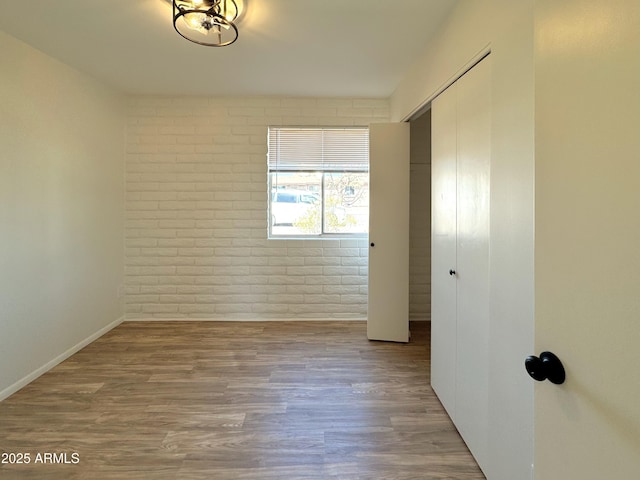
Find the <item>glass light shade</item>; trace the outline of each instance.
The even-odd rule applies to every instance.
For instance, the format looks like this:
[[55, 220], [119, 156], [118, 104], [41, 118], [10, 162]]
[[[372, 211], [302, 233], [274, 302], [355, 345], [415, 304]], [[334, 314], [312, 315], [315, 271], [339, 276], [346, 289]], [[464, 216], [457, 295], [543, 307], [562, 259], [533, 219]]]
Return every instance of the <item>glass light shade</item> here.
[[190, 41], [204, 46], [228, 46], [238, 39], [238, 31], [233, 21], [238, 15], [239, 10], [234, 0], [173, 0], [173, 19], [174, 27], [181, 36]]

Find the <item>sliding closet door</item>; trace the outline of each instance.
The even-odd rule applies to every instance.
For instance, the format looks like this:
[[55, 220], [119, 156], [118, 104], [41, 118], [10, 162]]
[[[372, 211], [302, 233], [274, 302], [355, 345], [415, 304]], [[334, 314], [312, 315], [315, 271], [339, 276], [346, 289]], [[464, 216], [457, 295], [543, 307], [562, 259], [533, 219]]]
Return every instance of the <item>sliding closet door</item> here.
[[488, 56], [436, 98], [432, 103], [432, 377], [432, 385], [481, 468], [486, 471], [488, 426], [488, 391], [489, 293], [490, 188], [491, 102], [490, 62]]
[[408, 123], [395, 123], [393, 124], [374, 124], [370, 126], [370, 172], [369, 273], [367, 334], [369, 339], [402, 342], [408, 342], [409, 338], [409, 207], [410, 163], [409, 150], [410, 128]]
[[456, 425], [481, 467], [485, 466], [487, 455], [488, 418], [489, 312], [489, 260], [491, 120], [491, 65], [488, 57], [457, 81], [457, 146], [457, 254], [458, 268], [457, 275], [457, 328]]
[[456, 122], [457, 98], [455, 84], [436, 98], [432, 103], [432, 215], [431, 302], [431, 332], [432, 336], [431, 359], [431, 384], [450, 416], [454, 419], [455, 411], [456, 355], [457, 346], [456, 329], [456, 231], [457, 209], [456, 205], [457, 177], [457, 131]]

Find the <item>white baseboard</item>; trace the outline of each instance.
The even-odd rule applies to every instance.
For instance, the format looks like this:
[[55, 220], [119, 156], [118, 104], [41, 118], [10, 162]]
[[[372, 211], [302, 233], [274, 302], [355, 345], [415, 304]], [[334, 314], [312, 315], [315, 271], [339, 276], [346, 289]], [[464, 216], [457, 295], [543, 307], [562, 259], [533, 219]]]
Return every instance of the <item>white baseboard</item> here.
[[257, 318], [252, 318], [126, 318], [124, 322], [308, 322], [332, 322], [367, 321], [367, 318], [363, 317], [345, 318], [307, 318], [303, 317], [289, 318]]
[[47, 363], [3, 390], [0, 393], [0, 401], [5, 399], [57, 365], [120, 324], [125, 320], [123, 316], [99, 330], [56, 357]]

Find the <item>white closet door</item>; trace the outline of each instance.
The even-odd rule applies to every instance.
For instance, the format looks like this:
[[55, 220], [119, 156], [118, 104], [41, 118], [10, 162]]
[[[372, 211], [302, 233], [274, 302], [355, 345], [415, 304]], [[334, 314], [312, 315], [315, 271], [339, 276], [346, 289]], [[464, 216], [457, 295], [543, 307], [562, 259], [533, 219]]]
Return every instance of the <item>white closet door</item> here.
[[410, 128], [408, 123], [395, 123], [393, 124], [373, 124], [370, 128], [370, 169], [369, 272], [367, 334], [369, 339], [402, 342], [409, 342], [409, 233]]
[[491, 78], [490, 62], [487, 57], [432, 101], [432, 385], [481, 468], [487, 472], [489, 373], [489, 270], [490, 212]]
[[457, 360], [455, 420], [459, 430], [480, 466], [486, 471], [488, 423], [489, 329], [489, 259], [491, 124], [491, 66], [489, 56], [457, 81], [457, 266]]
[[432, 101], [432, 247], [431, 270], [431, 333], [432, 337], [431, 356], [431, 384], [452, 419], [455, 417], [455, 394], [457, 341], [456, 334], [456, 276], [448, 272], [456, 270], [456, 232], [457, 146], [456, 110], [457, 100], [455, 84]]

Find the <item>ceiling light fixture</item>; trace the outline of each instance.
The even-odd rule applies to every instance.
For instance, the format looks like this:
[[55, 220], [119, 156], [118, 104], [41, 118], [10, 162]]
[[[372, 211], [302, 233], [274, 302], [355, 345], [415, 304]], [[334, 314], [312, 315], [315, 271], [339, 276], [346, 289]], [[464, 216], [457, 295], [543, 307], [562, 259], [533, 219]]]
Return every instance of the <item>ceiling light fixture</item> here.
[[236, 0], [172, 0], [173, 6], [173, 22], [175, 30], [183, 37], [190, 41], [201, 45], [217, 47], [227, 46], [235, 42], [238, 37], [238, 30], [234, 22], [240, 13]]

